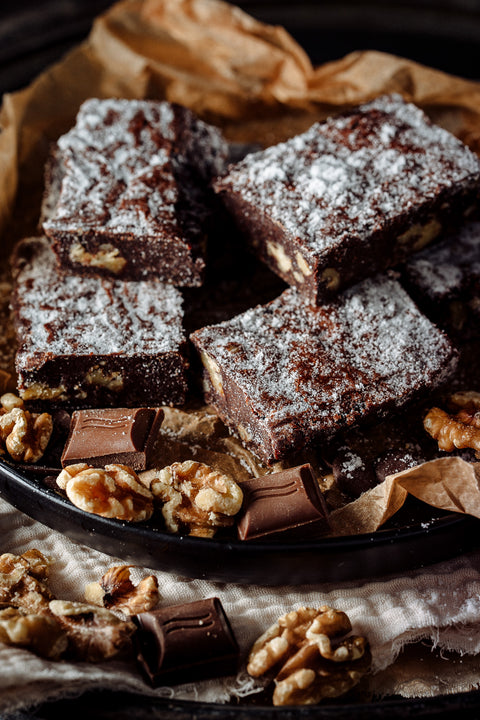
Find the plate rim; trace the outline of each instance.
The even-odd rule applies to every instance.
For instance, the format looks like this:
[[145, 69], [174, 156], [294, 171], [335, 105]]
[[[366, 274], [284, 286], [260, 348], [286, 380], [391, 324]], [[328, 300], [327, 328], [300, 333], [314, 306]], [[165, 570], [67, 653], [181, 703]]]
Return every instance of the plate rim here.
[[[451, 559], [475, 547], [479, 520], [471, 516], [453, 512], [431, 520], [415, 522], [398, 528], [381, 529], [370, 533], [332, 537], [323, 537], [305, 542], [247, 542], [232, 538], [199, 538], [165, 532], [161, 527], [106, 518], [83, 511], [53, 489], [43, 486], [40, 480], [30, 478], [0, 456], [0, 496], [29, 517], [65, 535], [75, 543], [82, 544], [111, 556], [131, 559], [160, 571], [215, 582], [229, 582], [241, 584], [258, 584], [260, 575], [265, 586], [296, 585], [313, 585], [317, 583], [352, 582], [361, 579], [375, 580], [390, 574], [412, 571]], [[432, 559], [419, 553], [417, 558], [409, 556], [409, 545], [431, 540], [435, 549], [437, 539], [444, 533], [458, 535], [459, 549], [449, 543], [447, 552], [439, 554], [435, 551]], [[380, 562], [377, 573], [371, 562], [376, 552], [386, 551], [385, 547], [399, 554], [405, 548], [405, 561], [388, 560], [392, 568], [387, 573]], [[300, 558], [306, 563], [306, 567], [296, 569], [296, 579], [292, 582], [291, 570], [278, 568], [267, 579], [260, 568], [274, 561], [284, 560], [288, 568]], [[350, 555], [366, 561], [368, 571], [351, 572]], [[318, 559], [320, 567], [312, 569], [308, 562], [311, 558]], [[190, 558], [201, 558], [192, 568]], [[255, 563], [256, 567], [248, 571], [248, 562]], [[230, 565], [224, 566], [221, 561], [231, 560]]]

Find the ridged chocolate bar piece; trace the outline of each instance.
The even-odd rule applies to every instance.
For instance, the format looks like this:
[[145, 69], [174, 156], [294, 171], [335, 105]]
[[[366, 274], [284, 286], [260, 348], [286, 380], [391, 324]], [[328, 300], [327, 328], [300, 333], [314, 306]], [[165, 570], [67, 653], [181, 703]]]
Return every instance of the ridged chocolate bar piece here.
[[290, 288], [269, 304], [254, 308], [228, 321], [195, 331], [190, 337], [204, 361], [205, 400], [214, 406], [220, 416], [260, 458], [267, 462], [280, 459], [312, 442], [327, 439], [350, 426], [384, 414], [446, 381], [456, 365], [457, 354], [447, 336], [425, 317], [395, 279], [383, 275], [366, 280], [342, 294], [335, 300], [316, 309], [306, 305], [296, 288]]
[[236, 673], [239, 659], [239, 648], [226, 614], [219, 599], [214, 597], [204, 600], [159, 609], [137, 615], [135, 619], [139, 629], [136, 635], [139, 665], [152, 686], [179, 684], [212, 677], [220, 677]]
[[425, 312], [438, 324], [456, 337], [463, 339], [471, 339], [480, 336], [480, 222], [471, 222], [466, 224], [433, 247], [427, 249], [411, 257], [405, 266], [405, 279], [409, 291]]
[[328, 531], [328, 511], [311, 466], [305, 463], [304, 465], [244, 481], [241, 486], [244, 497], [243, 506], [237, 518], [237, 528], [239, 539], [243, 540], [300, 539], [312, 539]]
[[251, 248], [266, 264], [289, 284], [297, 287], [311, 304], [316, 305], [344, 288], [398, 263], [433, 240], [472, 209], [480, 193], [480, 162], [476, 155], [450, 133], [432, 123], [420, 109], [403, 101], [399, 95], [385, 96], [322, 123], [316, 123], [306, 132], [280, 144], [246, 156], [241, 162], [230, 166], [226, 175], [215, 182], [215, 189], [233, 216]]
[[47, 167], [45, 196], [43, 205], [44, 231], [51, 239], [63, 267], [77, 273], [100, 274], [126, 279], [156, 278], [180, 286], [197, 286], [202, 283], [205, 265], [205, 251], [212, 196], [208, 189], [209, 180], [224, 169], [228, 148], [219, 130], [202, 122], [188, 109], [167, 102], [114, 99], [89, 99], [80, 108], [74, 128], [59, 139]]
[[61, 459], [62, 467], [77, 463], [84, 462], [94, 467], [103, 467], [108, 464], [120, 464], [128, 466], [137, 472], [147, 468], [164, 414], [162, 409], [146, 408], [103, 408], [101, 409], [87, 409], [75, 411], [72, 415], [69, 435]]
[[186, 369], [186, 345], [182, 323], [182, 298], [179, 291], [171, 285], [153, 281], [135, 282], [62, 274], [48, 240], [44, 237], [24, 239], [17, 246], [12, 257], [12, 265], [15, 278], [12, 304], [18, 341], [16, 361], [19, 394], [26, 400], [71, 407], [138, 407], [144, 405], [183, 404], [187, 390]]

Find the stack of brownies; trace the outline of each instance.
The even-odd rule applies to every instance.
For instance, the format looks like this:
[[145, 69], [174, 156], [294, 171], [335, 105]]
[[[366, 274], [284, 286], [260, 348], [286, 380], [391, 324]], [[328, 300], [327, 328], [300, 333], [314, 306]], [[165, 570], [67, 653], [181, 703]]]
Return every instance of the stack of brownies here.
[[19, 344], [17, 356], [18, 390], [24, 400], [74, 407], [90, 407], [183, 404], [187, 390], [187, 344], [183, 323], [183, 301], [179, 286], [200, 286], [204, 275], [206, 238], [211, 212], [209, 181], [224, 168], [227, 146], [220, 132], [197, 119], [189, 110], [166, 103], [115, 99], [91, 100], [81, 106], [74, 129], [59, 139], [47, 166], [42, 222], [45, 236], [23, 240], [15, 249], [13, 259], [15, 286], [12, 305]]
[[[471, 220], [480, 196], [480, 162], [457, 138], [431, 123], [419, 109], [392, 94], [318, 124], [287, 142], [250, 154], [226, 168], [228, 148], [219, 131], [195, 118], [188, 110], [167, 103], [124, 100], [90, 100], [81, 107], [75, 127], [59, 140], [47, 168], [43, 224], [45, 236], [20, 242], [14, 254], [15, 291], [13, 304], [19, 343], [17, 362], [20, 395], [26, 400], [87, 407], [183, 404], [187, 391], [187, 345], [182, 323], [182, 298], [178, 287], [199, 287], [205, 267], [205, 242], [214, 216], [214, 194], [233, 219], [249, 249], [290, 286], [272, 302], [252, 308], [230, 320], [195, 330], [190, 337], [203, 362], [205, 397], [223, 420], [262, 461], [269, 464], [366, 420], [382, 416], [444, 383], [456, 367], [457, 352], [448, 335], [422, 313], [393, 271], [408, 259], [408, 284], [421, 306], [426, 252], [445, 252], [438, 243], [429, 251], [422, 248], [459, 227], [478, 258], [480, 228]], [[471, 284], [472, 312], [478, 317], [478, 268]]]

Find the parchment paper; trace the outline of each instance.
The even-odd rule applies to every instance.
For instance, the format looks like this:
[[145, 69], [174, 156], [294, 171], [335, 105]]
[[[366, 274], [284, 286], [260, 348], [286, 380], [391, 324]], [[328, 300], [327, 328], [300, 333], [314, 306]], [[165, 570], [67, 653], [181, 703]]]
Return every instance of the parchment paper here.
[[71, 126], [80, 103], [88, 97], [118, 96], [144, 98], [163, 98], [189, 106], [203, 118], [222, 126], [228, 138], [267, 145], [305, 129], [317, 119], [385, 92], [397, 91], [423, 108], [435, 121], [451, 130], [478, 152], [480, 148], [480, 84], [451, 76], [404, 59], [377, 52], [356, 52], [315, 69], [305, 53], [283, 28], [262, 24], [236, 7], [216, 0], [125, 0], [116, 4], [95, 22], [89, 38], [60, 62], [43, 73], [25, 90], [5, 96], [0, 115], [0, 231], [3, 237], [2, 252], [7, 253], [14, 238], [31, 233], [36, 228], [43, 177], [43, 167], [50, 143]]

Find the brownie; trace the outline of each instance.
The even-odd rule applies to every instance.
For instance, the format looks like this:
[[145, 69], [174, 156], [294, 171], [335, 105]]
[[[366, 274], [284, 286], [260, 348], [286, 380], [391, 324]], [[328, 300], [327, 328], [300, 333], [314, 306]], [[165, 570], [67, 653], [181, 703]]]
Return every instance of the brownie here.
[[224, 169], [228, 148], [219, 130], [201, 121], [189, 109], [165, 102], [116, 99], [90, 99], [81, 106], [73, 129], [59, 139], [46, 168], [45, 191], [43, 206], [43, 229], [52, 241], [62, 267], [77, 273], [99, 274], [137, 280], [155, 278], [180, 286], [198, 286], [202, 283], [205, 265], [206, 239], [211, 218], [213, 194], [208, 188], [211, 177]]
[[298, 287], [311, 304], [315, 305], [361, 280], [396, 264], [438, 237], [442, 232], [472, 211], [480, 192], [480, 160], [466, 146], [447, 131], [431, 123], [423, 112], [397, 95], [385, 96], [321, 123], [314, 124], [308, 131], [285, 142], [246, 156], [242, 161], [229, 166], [227, 173], [214, 183], [215, 190], [238, 225], [251, 249], [273, 270], [289, 284]]
[[12, 300], [14, 320], [18, 341], [16, 368], [18, 375], [18, 391], [23, 399], [40, 402], [47, 401], [50, 406], [96, 407], [180, 404], [184, 402], [187, 388], [186, 342], [182, 324], [182, 298], [179, 290], [170, 285], [155, 281], [125, 281], [106, 278], [62, 274], [46, 237], [24, 239], [16, 246], [12, 258], [14, 285]]
[[289, 288], [280, 297], [265, 305], [255, 307], [228, 321], [195, 331], [190, 337], [200, 354], [205, 367], [204, 380], [206, 402], [211, 403], [221, 417], [264, 462], [271, 463], [312, 442], [330, 439], [338, 432], [363, 421], [383, 415], [446, 381], [457, 364], [457, 353], [447, 336], [423, 315], [396, 279], [386, 274], [365, 280], [319, 308], [307, 306], [296, 288]]
[[420, 306], [434, 321], [456, 337], [464, 339], [472, 339], [480, 336], [480, 222], [473, 221], [466, 224], [433, 247], [428, 248], [410, 258], [404, 269], [404, 278], [408, 289]]

